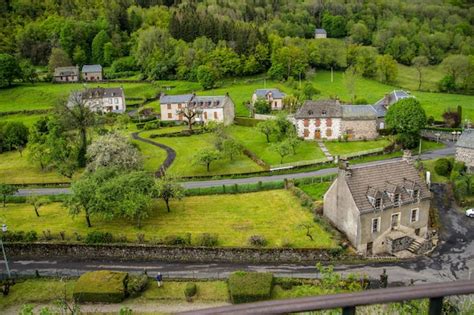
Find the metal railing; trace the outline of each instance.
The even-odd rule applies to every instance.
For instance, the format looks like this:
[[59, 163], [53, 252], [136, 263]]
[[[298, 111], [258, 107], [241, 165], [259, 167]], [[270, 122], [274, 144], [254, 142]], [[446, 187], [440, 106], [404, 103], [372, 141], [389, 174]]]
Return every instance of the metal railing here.
[[444, 297], [458, 295], [474, 294], [474, 281], [468, 280], [461, 281], [434, 283], [405, 287], [401, 287], [369, 290], [353, 293], [349, 293], [328, 295], [260, 302], [227, 306], [186, 312], [180, 314], [208, 315], [221, 314], [281, 314], [336, 309], [342, 308], [342, 315], [355, 314], [357, 306], [361, 306], [392, 303], [429, 298], [430, 300], [428, 314], [433, 315], [437, 315], [442, 313], [443, 301]]

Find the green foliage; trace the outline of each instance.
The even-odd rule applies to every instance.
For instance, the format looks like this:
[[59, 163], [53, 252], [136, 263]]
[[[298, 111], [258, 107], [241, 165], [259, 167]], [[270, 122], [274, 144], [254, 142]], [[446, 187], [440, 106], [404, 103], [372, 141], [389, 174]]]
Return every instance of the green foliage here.
[[434, 169], [438, 175], [445, 176], [449, 176], [449, 175], [451, 172], [452, 166], [449, 160], [445, 158], [441, 158], [437, 160], [436, 160]]
[[236, 304], [253, 302], [270, 299], [273, 282], [273, 274], [269, 273], [245, 272], [235, 272], [229, 276], [228, 284], [232, 303]]
[[21, 70], [16, 59], [12, 56], [8, 54], [4, 54], [0, 53], [0, 88], [4, 87], [8, 87], [12, 85], [13, 81], [17, 78], [21, 78], [20, 74]]
[[192, 234], [188, 233], [187, 234], [183, 236], [181, 235], [169, 235], [167, 236], [163, 239], [163, 243], [167, 245], [178, 246], [182, 246], [191, 245], [191, 235]]
[[102, 244], [113, 243], [114, 240], [112, 234], [108, 232], [94, 231], [93, 232], [89, 232], [84, 240], [86, 244]]
[[256, 129], [260, 132], [264, 134], [266, 137], [267, 144], [268, 143], [270, 143], [270, 135], [274, 133], [277, 129], [277, 127], [274, 120], [270, 119], [269, 120], [265, 120], [260, 122], [256, 125]]
[[265, 237], [261, 235], [254, 235], [250, 236], [248, 241], [250, 245], [258, 247], [265, 247], [267, 244], [268, 243]]
[[9, 196], [15, 194], [18, 190], [15, 186], [7, 184], [1, 183], [0, 184], [0, 195], [2, 196], [3, 200], [3, 207], [6, 207], [6, 202], [7, 196]]
[[262, 98], [258, 98], [253, 105], [254, 110], [256, 114], [269, 114], [271, 111], [271, 106], [269, 102], [266, 99]]
[[22, 150], [26, 145], [28, 141], [29, 129], [21, 122], [11, 121], [13, 122], [8, 122], [4, 124], [0, 124], [0, 152], [5, 151], [20, 150], [20, 155]]
[[216, 82], [218, 76], [216, 71], [212, 66], [208, 65], [202, 65], [197, 68], [197, 79], [198, 81], [202, 86], [205, 90], [213, 88]]
[[126, 288], [128, 280], [128, 273], [102, 270], [100, 271], [96, 271], [84, 273], [77, 281], [73, 292], [73, 297], [76, 302], [92, 302], [115, 303], [119, 303], [126, 297]]
[[48, 66], [51, 73], [53, 73], [55, 68], [60, 67], [71, 66], [72, 62], [70, 58], [66, 52], [60, 48], [53, 48], [51, 54], [49, 58]]
[[148, 285], [148, 277], [145, 273], [140, 275], [130, 275], [128, 278], [127, 288], [127, 292], [130, 297], [136, 297], [140, 295], [141, 293], [145, 291]]
[[218, 245], [218, 235], [216, 234], [207, 233], [203, 233], [197, 236], [196, 245], [200, 246], [209, 247], [214, 247]]
[[193, 297], [197, 294], [197, 287], [195, 283], [190, 282], [188, 283], [187, 283], [185, 288], [184, 290], [184, 294], [187, 299], [191, 299]]
[[184, 189], [182, 185], [177, 182], [176, 178], [171, 176], [165, 175], [159, 178], [156, 182], [156, 192], [155, 190], [156, 197], [162, 198], [165, 202], [169, 213], [170, 211], [169, 201], [173, 199], [181, 200], [184, 196]]
[[221, 156], [220, 152], [214, 149], [202, 149], [196, 153], [193, 158], [193, 161], [194, 165], [202, 165], [206, 166], [207, 173], [208, 171], [209, 173], [211, 163], [221, 158]]
[[377, 72], [381, 81], [381, 82], [386, 83], [395, 82], [397, 78], [398, 74], [398, 66], [396, 62], [392, 56], [385, 54], [387, 55], [382, 55], [377, 57], [376, 60]]
[[98, 33], [97, 33], [93, 40], [91, 45], [92, 53], [92, 60], [94, 63], [103, 64], [105, 63], [104, 54], [104, 47], [109, 41], [110, 40], [108, 35], [106, 31], [102, 30]]

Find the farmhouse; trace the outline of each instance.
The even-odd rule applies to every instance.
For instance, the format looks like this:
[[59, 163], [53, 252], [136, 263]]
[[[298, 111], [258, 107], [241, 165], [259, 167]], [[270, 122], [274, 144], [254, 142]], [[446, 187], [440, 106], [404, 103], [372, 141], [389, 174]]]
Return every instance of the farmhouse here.
[[337, 178], [324, 196], [324, 208], [323, 213], [339, 230], [343, 231], [359, 253], [369, 255], [387, 252], [394, 253], [405, 250], [415, 253], [420, 253], [431, 247], [431, 241], [427, 241], [428, 231], [428, 222], [431, 194], [424, 181], [420, 176], [417, 169], [407, 160], [403, 160], [368, 166], [350, 168], [346, 161], [340, 169]]
[[252, 105], [259, 99], [265, 99], [270, 105], [272, 110], [279, 110], [283, 109], [283, 99], [286, 95], [287, 94], [283, 93], [278, 89], [274, 88], [269, 88], [271, 89], [258, 89], [253, 93], [252, 100]]
[[469, 173], [474, 173], [474, 129], [465, 129], [459, 138], [456, 144], [456, 157], [455, 155], [457, 161], [464, 162], [466, 166]]
[[338, 100], [319, 100], [317, 101], [306, 101], [295, 115], [295, 122], [299, 137], [309, 140], [329, 139], [330, 140], [345, 136], [348, 140], [365, 139], [375, 139], [378, 135], [376, 122], [377, 118], [377, 114], [372, 105], [341, 105]]
[[53, 81], [58, 82], [78, 82], [79, 80], [79, 67], [77, 66], [71, 66], [67, 67], [61, 67], [55, 68], [53, 77]]
[[161, 121], [180, 121], [184, 119], [183, 115], [178, 112], [185, 108], [195, 109], [200, 112], [198, 116], [195, 120], [198, 122], [202, 122], [215, 121], [224, 123], [226, 125], [232, 124], [234, 117], [234, 103], [228, 94], [221, 96], [196, 96], [195, 94], [169, 95], [162, 94], [160, 98], [161, 116]]
[[125, 95], [122, 88], [102, 88], [98, 87], [98, 88], [87, 89], [81, 92], [73, 92], [70, 97], [69, 101], [69, 105], [73, 105], [78, 102], [83, 102], [91, 111], [98, 112], [106, 113], [110, 112], [117, 113], [124, 113], [126, 109]]
[[377, 114], [377, 129], [385, 129], [385, 121], [384, 121], [386, 113], [389, 107], [400, 100], [405, 98], [414, 97], [407, 92], [402, 90], [394, 90], [387, 94], [381, 99], [374, 104], [373, 107]]
[[315, 35], [314, 35], [316, 39], [325, 38], [327, 38], [327, 33], [325, 29], [320, 28], [316, 28], [315, 31]]
[[81, 72], [82, 72], [82, 77], [84, 81], [102, 81], [103, 77], [102, 71], [102, 67], [103, 66], [95, 64], [97, 65], [84, 65]]

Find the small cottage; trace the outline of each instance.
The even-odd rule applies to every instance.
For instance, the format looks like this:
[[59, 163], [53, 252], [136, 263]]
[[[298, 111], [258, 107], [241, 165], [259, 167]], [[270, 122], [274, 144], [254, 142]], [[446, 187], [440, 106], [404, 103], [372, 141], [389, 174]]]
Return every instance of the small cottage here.
[[286, 95], [287, 94], [283, 93], [278, 89], [274, 88], [269, 88], [271, 89], [256, 89], [252, 96], [252, 105], [259, 99], [264, 99], [270, 104], [271, 108], [271, 110], [282, 110], [283, 108], [283, 99]]
[[325, 29], [321, 28], [316, 28], [315, 31], [315, 37], [316, 39], [327, 38], [327, 33]]
[[82, 74], [82, 79], [85, 81], [102, 81], [103, 79], [102, 66], [97, 64], [95, 65], [84, 65], [81, 72]]
[[78, 82], [79, 80], [79, 67], [77, 66], [70, 66], [66, 67], [59, 67], [55, 68], [53, 76], [53, 81], [56, 82]]

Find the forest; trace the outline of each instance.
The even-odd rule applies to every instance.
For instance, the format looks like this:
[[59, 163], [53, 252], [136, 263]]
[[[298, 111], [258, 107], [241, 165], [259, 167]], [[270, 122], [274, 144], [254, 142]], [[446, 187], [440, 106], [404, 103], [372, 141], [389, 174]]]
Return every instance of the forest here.
[[[174, 0], [0, 0], [0, 59], [3, 68], [18, 69], [22, 71], [0, 71], [0, 86], [10, 85], [13, 80], [31, 81], [35, 79], [31, 69], [47, 66], [50, 71], [58, 66], [98, 63], [108, 67], [107, 78], [122, 77], [139, 72], [140, 78], [153, 80], [170, 79], [198, 81], [206, 88], [212, 88], [216, 81], [227, 77], [244, 76], [266, 73], [273, 79], [304, 78], [313, 69], [349, 70], [356, 74], [391, 84], [397, 79], [397, 64], [412, 66], [418, 69], [431, 65], [442, 64], [445, 74], [439, 84], [439, 91], [472, 94], [474, 90], [474, 8], [469, 0], [379, 0], [375, 1], [345, 0]], [[315, 28], [325, 28], [328, 39], [314, 39]], [[21, 77], [15, 77], [15, 73], [22, 73]]]

